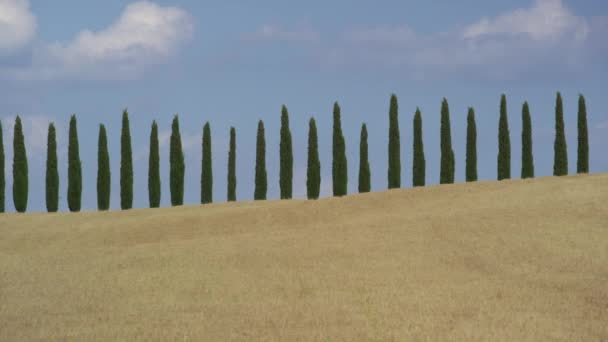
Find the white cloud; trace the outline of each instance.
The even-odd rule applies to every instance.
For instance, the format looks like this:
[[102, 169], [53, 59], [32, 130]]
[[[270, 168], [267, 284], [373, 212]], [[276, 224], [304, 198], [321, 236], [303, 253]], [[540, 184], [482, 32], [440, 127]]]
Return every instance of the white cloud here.
[[309, 28], [301, 28], [294, 30], [289, 30], [273, 25], [266, 24], [259, 27], [256, 31], [249, 33], [243, 35], [243, 39], [247, 41], [270, 41], [293, 42], [315, 42], [319, 41], [319, 33]]
[[21, 48], [29, 42], [34, 36], [36, 29], [36, 19], [29, 9], [29, 0], [0, 0], [0, 53]]
[[140, 1], [128, 5], [118, 19], [105, 29], [98, 31], [83, 30], [69, 43], [56, 43], [34, 49], [33, 65], [8, 72], [10, 78], [25, 80], [36, 79], [75, 78], [90, 79], [118, 79], [138, 77], [147, 66], [164, 62], [176, 53], [183, 44], [191, 38], [194, 28], [193, 18], [185, 11], [176, 7], [163, 7], [149, 1]]
[[525, 9], [517, 9], [511, 12], [503, 14], [493, 19], [484, 18], [478, 22], [465, 28], [463, 35], [465, 39], [473, 39], [502, 34], [513, 35], [523, 34], [535, 40], [557, 40], [568, 34], [573, 34], [577, 40], [585, 39], [589, 32], [589, 28], [585, 19], [575, 15], [565, 8], [561, 0], [536, 0], [533, 7]]
[[66, 45], [56, 44], [51, 49], [54, 55], [68, 65], [79, 65], [109, 62], [145, 63], [152, 59], [163, 59], [171, 55], [178, 45], [190, 37], [193, 27], [190, 16], [183, 10], [173, 7], [163, 7], [147, 1], [140, 1], [127, 6], [119, 19], [109, 27], [99, 32], [92, 32], [88, 30], [81, 31], [72, 42]]

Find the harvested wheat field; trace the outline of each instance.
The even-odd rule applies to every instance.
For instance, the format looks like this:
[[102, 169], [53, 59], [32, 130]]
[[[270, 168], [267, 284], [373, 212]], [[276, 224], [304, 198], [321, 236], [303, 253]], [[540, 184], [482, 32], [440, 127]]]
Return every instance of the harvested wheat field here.
[[309, 201], [304, 200], [253, 202], [103, 213], [0, 215], [0, 341], [63, 340], [318, 341], [416, 341], [435, 340], [542, 341], [608, 341], [608, 174], [435, 186]]

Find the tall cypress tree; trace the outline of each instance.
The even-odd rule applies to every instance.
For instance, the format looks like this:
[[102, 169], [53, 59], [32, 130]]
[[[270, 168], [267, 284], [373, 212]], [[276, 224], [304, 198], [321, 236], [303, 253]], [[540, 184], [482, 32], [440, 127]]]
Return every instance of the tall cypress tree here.
[[451, 133], [449, 111], [449, 106], [446, 98], [442, 99], [441, 114], [441, 140], [440, 145], [441, 151], [440, 174], [440, 184], [445, 184], [454, 183], [455, 161], [451, 141]]
[[256, 143], [256, 154], [255, 177], [255, 181], [254, 200], [266, 200], [267, 192], [267, 174], [266, 169], [265, 146], [264, 125], [261, 119], [258, 124], [257, 136]]
[[202, 148], [201, 182], [201, 203], [204, 204], [211, 203], [213, 200], [213, 193], [212, 186], [213, 182], [212, 169], [212, 156], [211, 133], [210, 126], [209, 122], [206, 122], [203, 129]]
[[341, 127], [341, 110], [339, 104], [335, 101], [333, 112], [333, 147], [332, 151], [333, 157], [332, 166], [333, 196], [342, 196], [347, 194], [348, 175], [347, 170], [347, 163], [345, 147], [345, 141]]
[[568, 174], [568, 168], [567, 147], [565, 133], [563, 113], [563, 107], [561, 95], [558, 91], [557, 96], [555, 110], [555, 130], [554, 153], [554, 176], [562, 176]]
[[80, 211], [81, 207], [82, 181], [81, 161], [79, 155], [79, 147], [77, 129], [77, 124], [75, 115], [72, 115], [70, 119], [69, 130], [68, 157], [68, 188], [67, 193], [68, 207], [71, 212], [76, 212]]
[[423, 142], [422, 125], [422, 119], [420, 110], [417, 108], [414, 116], [413, 123], [413, 164], [412, 162], [413, 167], [412, 171], [413, 179], [413, 187], [421, 186], [425, 186], [425, 180], [426, 164], [425, 159]]
[[18, 115], [15, 120], [13, 140], [13, 200], [16, 211], [22, 213], [26, 211], [28, 198], [28, 167], [27, 156], [23, 132], [21, 120]]
[[148, 180], [149, 205], [151, 209], [160, 207], [161, 191], [160, 165], [160, 162], [158, 132], [158, 127], [156, 121], [153, 121], [151, 129], [150, 140], [149, 157]]
[[3, 140], [3, 130], [1, 120], [0, 123], [0, 213], [5, 213], [5, 158]]
[[171, 201], [172, 206], [178, 206], [183, 205], [184, 189], [185, 163], [180, 134], [179, 127], [178, 115], [176, 114], [173, 119], [172, 126], [172, 131], [170, 141], [170, 179]]
[[511, 178], [511, 168], [510, 164], [511, 160], [510, 149], [510, 140], [508, 122], [506, 96], [502, 93], [500, 104], [500, 112], [499, 125], [498, 142], [497, 171], [497, 179], [500, 180]]
[[533, 178], [534, 176], [533, 149], [532, 151], [532, 135], [531, 118], [528, 103], [524, 102], [522, 110], [522, 162], [521, 177], [522, 179], [529, 178]]
[[579, 94], [578, 111], [578, 150], [577, 169], [577, 173], [589, 173], [589, 150], [588, 135], [587, 120], [586, 105], [584, 96]]
[[122, 121], [121, 144], [120, 185], [121, 209], [126, 210], [132, 208], [133, 198], [133, 172], [132, 153], [130, 129], [127, 109], [123, 110]]
[[320, 162], [318, 148], [318, 140], [316, 124], [314, 118], [311, 118], [309, 122], [308, 147], [307, 172], [307, 199], [318, 199], [320, 194], [320, 183], [321, 179], [320, 168]]
[[359, 180], [358, 189], [359, 193], [363, 193], [370, 192], [371, 188], [371, 180], [370, 167], [368, 157], [368, 135], [366, 125], [364, 122], [362, 125], [360, 137], [360, 153], [359, 176]]
[[467, 130], [466, 157], [466, 182], [473, 182], [478, 180], [477, 165], [477, 137], [475, 115], [474, 108], [470, 107], [468, 110], [467, 119]]
[[97, 182], [97, 206], [99, 211], [105, 211], [109, 209], [110, 204], [111, 182], [110, 160], [107, 143], [107, 135], [105, 126], [101, 123], [99, 127], [98, 148], [98, 159]]
[[59, 188], [59, 179], [57, 161], [56, 129], [53, 123], [50, 123], [48, 128], [47, 143], [46, 178], [45, 176], [46, 190], [46, 207], [48, 212], [57, 212], [58, 208]]
[[227, 188], [227, 201], [236, 201], [236, 188], [237, 184], [236, 175], [236, 137], [235, 128], [231, 126], [230, 131], [230, 138], [228, 160], [228, 165]]
[[390, 99], [389, 118], [389, 132], [388, 155], [388, 189], [397, 188], [401, 187], [401, 172], [400, 149], [400, 135], [398, 119], [398, 103], [396, 95], [392, 94]]
[[292, 199], [293, 174], [293, 161], [292, 138], [289, 126], [289, 118], [288, 111], [285, 105], [282, 106], [280, 136], [280, 176], [279, 174], [280, 196], [281, 199]]

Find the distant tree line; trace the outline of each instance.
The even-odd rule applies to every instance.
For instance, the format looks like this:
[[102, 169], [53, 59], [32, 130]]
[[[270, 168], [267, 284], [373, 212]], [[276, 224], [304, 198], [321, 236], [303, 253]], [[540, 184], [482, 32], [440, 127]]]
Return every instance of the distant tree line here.
[[[28, 162], [21, 119], [18, 115], [15, 120], [13, 139], [13, 202], [16, 212], [26, 212], [28, 199]], [[72, 115], [69, 122], [67, 200], [68, 207], [71, 212], [80, 212], [82, 195], [82, 168], [80, 158], [76, 116]], [[171, 206], [183, 205], [185, 165], [179, 126], [179, 118], [176, 114], [172, 120], [169, 159], [169, 183]], [[332, 178], [334, 197], [347, 195], [347, 169], [346, 146], [341, 126], [341, 109], [336, 101], [333, 110]], [[122, 210], [132, 209], [133, 200], [133, 163], [128, 112], [125, 108], [122, 115], [120, 170], [120, 206]], [[287, 107], [283, 106], [281, 111], [279, 181], [281, 199], [292, 199], [293, 179], [293, 148]], [[399, 118], [397, 98], [394, 94], [390, 96], [388, 142], [388, 189], [401, 188], [401, 171]], [[440, 138], [440, 184], [454, 183], [455, 159], [451, 138], [450, 115], [448, 101], [444, 98], [441, 105]], [[110, 206], [111, 183], [110, 162], [106, 129], [102, 123], [99, 127], [98, 145], [97, 202], [98, 210], [108, 210]], [[46, 207], [48, 212], [57, 212], [59, 205], [59, 183], [56, 132], [54, 124], [50, 123], [48, 128], [46, 172]], [[506, 96], [501, 94], [498, 127], [497, 180], [511, 179], [511, 149]], [[307, 199], [318, 199], [320, 194], [321, 166], [319, 158], [317, 129], [315, 119], [310, 117], [308, 132], [308, 143], [306, 185]], [[154, 208], [160, 207], [161, 189], [158, 126], [153, 120], [150, 135], [148, 175], [148, 187], [149, 207]], [[206, 121], [202, 131], [200, 190], [200, 203], [205, 204], [213, 202], [213, 188], [211, 126]], [[558, 91], [555, 106], [555, 131], [553, 176], [561, 176], [569, 174], [562, 99]], [[422, 113], [418, 107], [413, 115], [413, 148], [412, 183], [414, 187], [425, 186], [426, 165], [422, 131]], [[267, 200], [266, 148], [264, 124], [260, 119], [257, 129], [253, 200]], [[524, 102], [522, 109], [521, 156], [521, 178], [534, 178], [531, 114], [528, 103]], [[477, 132], [474, 108], [469, 108], [467, 115], [465, 178], [467, 182], [477, 181]], [[577, 173], [589, 173], [589, 152], [587, 118], [585, 98], [580, 94], [578, 104], [578, 146]], [[358, 191], [362, 193], [371, 191], [371, 174], [368, 156], [368, 136], [367, 127], [364, 122], [361, 127]], [[227, 188], [227, 201], [236, 201], [236, 130], [231, 126], [228, 153]], [[5, 212], [5, 160], [2, 124], [0, 121], [0, 213]]]

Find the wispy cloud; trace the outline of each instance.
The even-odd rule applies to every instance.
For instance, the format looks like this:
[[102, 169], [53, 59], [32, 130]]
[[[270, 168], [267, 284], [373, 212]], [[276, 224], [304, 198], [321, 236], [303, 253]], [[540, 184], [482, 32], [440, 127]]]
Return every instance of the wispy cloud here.
[[[53, 122], [55, 126], [57, 133], [56, 137], [57, 141], [57, 148], [58, 158], [62, 161], [67, 154], [67, 142], [62, 137], [67, 136], [67, 132], [63, 133], [67, 128], [62, 125], [57, 123], [53, 118], [45, 115], [20, 115], [28, 158], [32, 158], [37, 161], [42, 161], [46, 159], [48, 131], [49, 124]], [[3, 135], [3, 140], [7, 167], [11, 164], [10, 160], [12, 159], [13, 143], [15, 116], [0, 117], [2, 123]]]
[[[200, 148], [202, 139], [202, 135], [190, 134], [183, 134], [182, 132], [181, 137], [182, 148], [185, 154], [189, 154], [198, 151], [197, 147]], [[158, 132], [159, 148], [164, 151], [168, 149], [170, 141], [171, 134], [171, 130], [164, 130]], [[139, 145], [134, 154], [134, 160], [143, 160], [148, 158], [149, 152], [149, 145]]]
[[289, 42], [303, 42], [305, 43], [318, 42], [320, 37], [318, 32], [307, 27], [294, 29], [288, 29], [273, 25], [267, 24], [261, 26], [253, 32], [246, 33], [242, 35], [243, 40], [248, 41], [266, 41]]
[[481, 39], [487, 37], [501, 35], [523, 35], [537, 41], [557, 41], [563, 39], [565, 35], [578, 40], [584, 40], [587, 36], [589, 32], [589, 27], [585, 19], [575, 15], [564, 6], [561, 0], [536, 0], [534, 6], [524, 9], [517, 9], [490, 19], [484, 18], [479, 21], [465, 28], [463, 35], [465, 39]]
[[320, 44], [299, 44], [300, 47], [307, 47], [311, 53], [298, 55], [314, 58], [321, 66], [333, 68], [372, 67], [376, 70], [385, 69], [418, 79], [452, 76], [459, 74], [468, 77], [500, 79], [515, 79], [529, 77], [564, 77], [577, 75], [591, 63], [606, 63], [599, 56], [608, 57], [608, 50], [602, 42], [608, 32], [608, 18], [588, 18], [577, 15], [560, 0], [535, 0], [530, 7], [514, 9], [491, 17], [481, 18], [468, 24], [438, 32], [422, 34], [406, 24], [368, 26], [346, 28], [340, 34], [321, 33], [310, 28], [303, 30], [288, 30], [269, 25], [263, 26], [255, 32], [245, 35], [250, 40], [305, 42], [315, 41]]
[[[608, 129], [608, 120], [600, 122], [597, 124], [593, 127], [599, 130], [604, 130]], [[607, 116], [608, 118], [608, 115]]]
[[357, 28], [346, 31], [343, 35], [342, 38], [345, 42], [356, 45], [360, 44], [382, 46], [390, 46], [397, 47], [411, 44], [418, 38], [414, 30], [405, 26], [377, 26], [379, 27], [365, 28]]
[[599, 25], [590, 24], [587, 19], [576, 15], [563, 5], [562, 0], [536, 0], [532, 7], [516, 9], [492, 18], [483, 18], [476, 22], [459, 29], [425, 35], [419, 34], [407, 26], [358, 28], [347, 31], [342, 38], [342, 43], [328, 54], [327, 62], [336, 64], [345, 63], [373, 63], [384, 66], [397, 67], [423, 77], [432, 76], [438, 73], [464, 72], [470, 74], [481, 74], [494, 78], [515, 78], [534, 72], [540, 72], [543, 66], [550, 66], [564, 73], [584, 66], [585, 56], [583, 46], [588, 43], [593, 29], [602, 30]]

